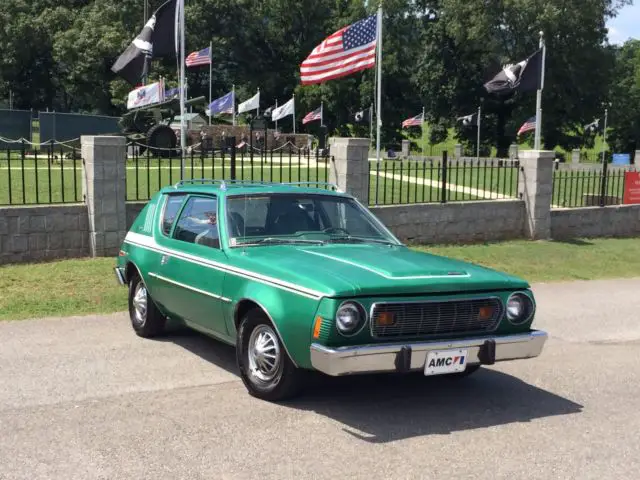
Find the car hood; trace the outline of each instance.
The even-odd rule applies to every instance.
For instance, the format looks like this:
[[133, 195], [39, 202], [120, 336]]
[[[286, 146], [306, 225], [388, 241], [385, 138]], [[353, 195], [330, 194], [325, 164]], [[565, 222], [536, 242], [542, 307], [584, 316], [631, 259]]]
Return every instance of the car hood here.
[[391, 246], [379, 244], [368, 244], [346, 245], [326, 244], [319, 246], [295, 245], [283, 245], [240, 248], [233, 249], [230, 260], [238, 267], [329, 296], [343, 297], [348, 296], [417, 294], [528, 288], [529, 284], [522, 279], [473, 264], [410, 249], [404, 246]]

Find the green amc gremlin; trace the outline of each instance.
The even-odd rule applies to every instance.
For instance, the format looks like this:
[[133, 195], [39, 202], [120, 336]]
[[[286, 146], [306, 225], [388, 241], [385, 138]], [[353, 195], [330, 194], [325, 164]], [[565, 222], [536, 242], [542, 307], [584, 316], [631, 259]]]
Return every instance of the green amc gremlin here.
[[539, 356], [548, 334], [531, 328], [536, 306], [528, 282], [479, 266], [412, 250], [403, 244], [357, 199], [329, 185], [310, 183], [287, 184], [203, 180], [182, 182], [158, 191], [138, 215], [120, 248], [115, 271], [120, 284], [128, 286], [130, 319], [135, 332], [144, 338], [162, 334], [168, 319], [236, 346], [237, 365], [243, 382], [251, 395], [274, 402], [298, 394], [305, 374], [314, 370], [333, 376], [370, 373], [419, 371], [426, 375], [467, 375], [495, 362]]

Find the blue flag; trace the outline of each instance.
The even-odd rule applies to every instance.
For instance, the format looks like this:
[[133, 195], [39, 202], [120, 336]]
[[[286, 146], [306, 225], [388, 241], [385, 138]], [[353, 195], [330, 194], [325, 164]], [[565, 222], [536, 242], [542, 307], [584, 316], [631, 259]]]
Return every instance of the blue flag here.
[[233, 91], [213, 101], [209, 106], [210, 116], [222, 113], [233, 114], [234, 104], [235, 106], [234, 97], [234, 93]]

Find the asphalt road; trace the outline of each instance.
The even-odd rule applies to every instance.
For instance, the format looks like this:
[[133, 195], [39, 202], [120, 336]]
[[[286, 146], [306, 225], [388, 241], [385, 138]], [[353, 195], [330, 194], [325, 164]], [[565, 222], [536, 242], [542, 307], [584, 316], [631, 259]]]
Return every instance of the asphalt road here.
[[135, 337], [124, 314], [94, 317], [0, 322], [0, 479], [171, 479], [285, 479], [324, 478], [621, 479], [640, 479], [640, 279], [535, 285], [538, 302], [537, 327], [549, 330], [551, 337], [540, 358], [496, 365], [464, 380], [412, 377], [317, 378], [304, 397], [281, 406], [250, 398], [236, 373], [232, 349], [197, 334], [182, 334], [155, 341]]

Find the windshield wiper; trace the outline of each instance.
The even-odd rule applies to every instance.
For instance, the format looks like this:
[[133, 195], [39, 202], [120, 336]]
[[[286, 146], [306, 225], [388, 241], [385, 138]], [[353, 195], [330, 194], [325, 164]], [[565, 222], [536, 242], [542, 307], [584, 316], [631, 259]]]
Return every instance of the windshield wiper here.
[[395, 243], [387, 240], [378, 239], [367, 237], [349, 235], [347, 236], [332, 237], [330, 240], [331, 242], [342, 241], [353, 241], [360, 242], [364, 243], [369, 242], [384, 244], [389, 245], [396, 245]]
[[293, 243], [316, 244], [324, 244], [325, 242], [321, 240], [298, 239], [282, 238], [271, 237], [267, 237], [256, 241], [251, 243], [240, 243], [236, 246], [245, 246], [260, 245], [271, 244], [284, 243], [288, 244]]

